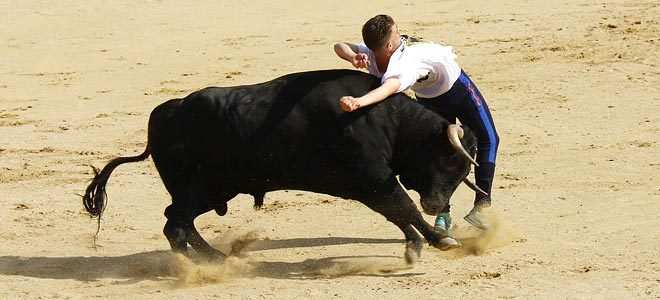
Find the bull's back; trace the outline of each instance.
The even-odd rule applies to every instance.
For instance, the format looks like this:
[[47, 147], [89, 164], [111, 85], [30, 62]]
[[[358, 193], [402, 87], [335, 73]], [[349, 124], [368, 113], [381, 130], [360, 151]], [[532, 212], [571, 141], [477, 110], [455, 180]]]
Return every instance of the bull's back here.
[[299, 146], [310, 142], [309, 137], [324, 134], [332, 127], [336, 128], [347, 121], [341, 115], [346, 114], [339, 109], [338, 99], [345, 95], [361, 96], [379, 85], [379, 81], [374, 77], [362, 72], [347, 70], [325, 70], [290, 74], [264, 83], [231, 87], [213, 87], [204, 89], [194, 93], [184, 99], [181, 106], [181, 120], [188, 128], [189, 133], [205, 131], [211, 135], [199, 135], [199, 139], [218, 138], [230, 143], [238, 144], [242, 150], [258, 145], [263, 147], [284, 139], [289, 146]]
[[185, 156], [213, 166], [219, 170], [231, 170], [231, 176], [239, 178], [284, 178], [299, 182], [312, 175], [329, 171], [337, 171], [342, 161], [346, 162], [345, 150], [355, 146], [347, 138], [347, 127], [362, 116], [364, 112], [346, 113], [339, 108], [338, 99], [345, 95], [362, 96], [379, 85], [379, 79], [362, 72], [347, 70], [326, 70], [291, 74], [260, 84], [229, 87], [211, 87], [196, 92], [170, 106], [176, 108], [177, 115], [172, 119], [185, 146]]

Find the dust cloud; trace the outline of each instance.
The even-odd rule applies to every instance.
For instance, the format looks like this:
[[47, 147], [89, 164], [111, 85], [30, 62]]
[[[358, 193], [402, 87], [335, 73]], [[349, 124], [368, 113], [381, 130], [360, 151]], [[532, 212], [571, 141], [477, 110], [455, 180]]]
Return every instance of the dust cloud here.
[[455, 226], [452, 231], [454, 237], [461, 242], [462, 247], [447, 252], [449, 257], [460, 258], [471, 255], [483, 255], [489, 250], [509, 245], [518, 239], [519, 235], [512, 225], [505, 222], [494, 212], [491, 210], [484, 213], [486, 220], [490, 225], [488, 229], [484, 230], [480, 230], [468, 225], [462, 226]]

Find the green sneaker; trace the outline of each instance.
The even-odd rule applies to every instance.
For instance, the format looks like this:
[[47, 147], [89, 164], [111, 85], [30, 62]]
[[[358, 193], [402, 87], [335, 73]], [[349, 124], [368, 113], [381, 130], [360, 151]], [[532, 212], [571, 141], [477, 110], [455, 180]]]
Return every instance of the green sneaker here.
[[436, 218], [434, 229], [441, 232], [444, 231], [449, 231], [452, 226], [452, 221], [451, 217], [449, 213], [439, 213]]
[[449, 231], [452, 226], [452, 222], [449, 213], [441, 213], [437, 215], [434, 228], [435, 231], [444, 235], [438, 242], [436, 247], [444, 251], [460, 247], [461, 246], [459, 242], [449, 235]]
[[476, 227], [482, 230], [486, 230], [490, 228], [490, 224], [489, 224], [487, 219], [484, 215], [490, 207], [490, 205], [475, 205], [471, 210], [464, 218], [467, 222]]

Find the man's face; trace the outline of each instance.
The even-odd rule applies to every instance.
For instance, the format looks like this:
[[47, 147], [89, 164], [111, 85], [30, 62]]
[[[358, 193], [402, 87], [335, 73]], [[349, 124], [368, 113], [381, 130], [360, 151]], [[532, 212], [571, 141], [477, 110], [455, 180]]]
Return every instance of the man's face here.
[[401, 37], [398, 28], [396, 24], [392, 24], [391, 31], [388, 40], [383, 47], [375, 52], [376, 56], [384, 56], [388, 58], [393, 54], [400, 45], [401, 41]]
[[397, 24], [393, 24], [391, 30], [391, 32], [389, 40], [387, 45], [386, 46], [388, 47], [388, 51], [390, 55], [400, 46], [400, 42], [401, 38], [398, 28]]

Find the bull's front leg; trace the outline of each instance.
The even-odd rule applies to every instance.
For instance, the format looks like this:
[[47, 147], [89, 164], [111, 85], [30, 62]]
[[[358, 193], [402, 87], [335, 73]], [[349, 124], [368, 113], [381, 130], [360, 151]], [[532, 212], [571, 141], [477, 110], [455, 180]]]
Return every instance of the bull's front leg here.
[[[431, 246], [435, 247], [441, 250], [445, 251], [453, 248], [454, 247], [448, 247], [441, 242], [442, 239], [449, 236], [448, 232], [444, 231], [436, 230], [429, 224], [424, 220], [421, 214], [414, 204], [412, 204], [412, 200], [409, 200], [413, 207], [413, 210], [409, 212], [412, 214], [409, 218], [410, 222], [408, 226], [404, 229], [402, 229], [408, 238], [408, 234], [405, 232], [410, 232], [418, 236], [417, 231], [421, 233]], [[421, 239], [418, 246], [421, 251]], [[408, 260], [408, 248], [407, 253], [406, 259]], [[419, 251], [417, 253], [419, 256]]]
[[413, 207], [413, 209], [409, 211], [412, 215], [410, 217], [410, 222], [411, 226], [415, 228], [418, 232], [422, 234], [429, 244], [434, 247], [444, 251], [449, 250], [455, 248], [455, 246], [450, 246], [448, 247], [446, 243], [441, 243], [442, 239], [449, 237], [449, 233], [447, 231], [443, 230], [434, 229], [433, 226], [426, 222], [417, 208], [412, 202], [412, 200], [406, 195]]
[[430, 245], [444, 251], [451, 249], [453, 248], [444, 246], [439, 242], [443, 239], [449, 236], [448, 231], [436, 230], [429, 224], [424, 220], [419, 211], [417, 211], [418, 219], [417, 217], [415, 221], [411, 222], [412, 226], [420, 232], [424, 237]]
[[[384, 216], [387, 220], [395, 224], [404, 234], [406, 241], [405, 259], [408, 264], [413, 264], [421, 255], [421, 250], [423, 246], [423, 240], [417, 232], [414, 225], [424, 221], [412, 200], [402, 188], [395, 178], [391, 178], [386, 184], [377, 189], [367, 197], [367, 200], [362, 202], [368, 207]], [[439, 239], [435, 236], [429, 236], [435, 242]]]
[[406, 242], [405, 259], [408, 264], [414, 264], [421, 255], [421, 251], [423, 246], [423, 241], [412, 225], [408, 225], [403, 228], [399, 227], [403, 232], [406, 238]]

